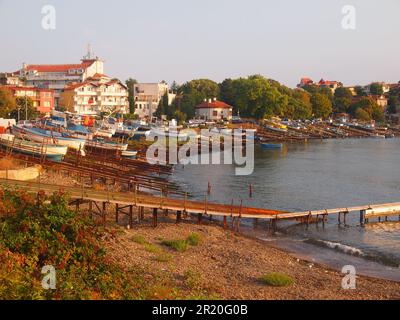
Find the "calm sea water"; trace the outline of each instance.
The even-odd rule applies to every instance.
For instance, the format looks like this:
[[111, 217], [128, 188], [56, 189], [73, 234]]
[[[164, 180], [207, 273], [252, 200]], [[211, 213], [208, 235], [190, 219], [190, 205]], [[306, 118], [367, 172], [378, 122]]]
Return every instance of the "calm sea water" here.
[[[237, 205], [242, 199], [243, 205], [291, 211], [300, 211], [392, 202], [400, 202], [400, 139], [348, 139], [344, 140], [333, 140], [315, 141], [304, 143], [286, 144], [282, 150], [265, 150], [256, 147], [254, 173], [249, 176], [235, 176], [233, 165], [191, 165], [184, 167], [177, 167], [172, 179], [193, 193], [194, 198], [204, 199], [208, 183], [212, 186], [210, 201], [230, 203], [233, 198]], [[371, 223], [364, 228], [359, 225], [359, 213], [348, 214], [348, 227], [338, 227], [336, 215], [330, 217], [325, 229], [312, 225], [308, 229], [303, 225], [285, 223], [280, 225], [278, 234], [272, 236], [262, 224], [254, 232], [248, 223], [248, 229], [256, 236], [308, 259], [327, 264], [338, 269], [347, 264], [355, 265], [361, 273], [400, 281], [400, 224], [397, 217], [386, 223]], [[253, 186], [253, 198], [249, 197], [249, 184]]]

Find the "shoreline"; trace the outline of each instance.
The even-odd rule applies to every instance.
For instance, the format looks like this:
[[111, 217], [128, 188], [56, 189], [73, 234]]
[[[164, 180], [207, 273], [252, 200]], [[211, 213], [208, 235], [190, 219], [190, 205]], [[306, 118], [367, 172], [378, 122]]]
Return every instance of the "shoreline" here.
[[[117, 227], [118, 235], [114, 241], [106, 243], [107, 251], [111, 259], [125, 268], [140, 267], [149, 279], [162, 279], [168, 282], [168, 286], [176, 286], [185, 292], [190, 292], [184, 280], [186, 273], [190, 271], [198, 275], [202, 292], [206, 294], [205, 298], [215, 296], [220, 299], [254, 299], [258, 300], [271, 299], [400, 299], [400, 282], [386, 280], [357, 274], [357, 290], [342, 290], [341, 281], [345, 275], [327, 266], [296, 257], [288, 251], [272, 246], [263, 240], [225, 230], [215, 223], [205, 222], [199, 226], [190, 220], [177, 224], [167, 217], [163, 217], [158, 227], [154, 229], [145, 223], [128, 230], [122, 227]], [[197, 247], [190, 247], [186, 252], [176, 252], [167, 248], [161, 244], [160, 239], [182, 239], [192, 232], [198, 233], [202, 239]], [[258, 280], [264, 273], [277, 271], [286, 273], [295, 279], [293, 286], [280, 288], [266, 286]], [[132, 241], [133, 237], [142, 237], [154, 250], [149, 250], [142, 244]], [[168, 255], [170, 259], [166, 260], [158, 260], [159, 256], [164, 254]]]

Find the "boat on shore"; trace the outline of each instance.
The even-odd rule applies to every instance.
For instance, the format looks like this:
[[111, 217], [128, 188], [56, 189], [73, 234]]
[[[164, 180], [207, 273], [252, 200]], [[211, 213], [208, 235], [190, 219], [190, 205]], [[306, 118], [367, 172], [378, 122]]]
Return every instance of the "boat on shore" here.
[[30, 155], [39, 156], [45, 155], [49, 159], [55, 161], [60, 162], [66, 154], [68, 147], [53, 144], [43, 143], [38, 143], [17, 138], [13, 135], [9, 134], [0, 134], [0, 143], [3, 147], [10, 148], [14, 151], [21, 153]]
[[106, 141], [98, 139], [94, 139], [96, 140], [90, 140], [86, 141], [86, 146], [89, 147], [103, 149], [109, 150], [126, 151], [128, 148], [128, 144], [121, 143], [117, 143], [110, 141]]
[[25, 139], [41, 143], [54, 144], [62, 146], [66, 146], [69, 148], [80, 151], [83, 156], [85, 155], [84, 148], [86, 141], [82, 139], [67, 137], [63, 136], [62, 133], [54, 131], [39, 128], [35, 127], [30, 128], [15, 126], [12, 127], [12, 132], [16, 137]]

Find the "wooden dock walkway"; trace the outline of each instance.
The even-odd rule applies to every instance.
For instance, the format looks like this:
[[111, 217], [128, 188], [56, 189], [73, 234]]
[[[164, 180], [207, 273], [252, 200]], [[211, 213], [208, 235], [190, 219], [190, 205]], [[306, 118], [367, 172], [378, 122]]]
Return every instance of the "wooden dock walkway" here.
[[41, 191], [47, 193], [62, 192], [67, 194], [79, 210], [80, 204], [88, 203], [90, 212], [101, 216], [105, 223], [107, 204], [113, 204], [116, 208], [116, 222], [121, 214], [128, 215], [130, 225], [132, 225], [134, 208], [136, 208], [138, 217], [143, 217], [145, 208], [153, 210], [153, 226], [157, 225], [158, 210], [176, 212], [177, 223], [181, 220], [183, 214], [197, 214], [200, 223], [204, 215], [211, 217], [218, 216], [223, 218], [224, 225], [227, 229], [227, 217], [231, 218], [230, 224], [239, 230], [241, 218], [269, 220], [274, 228], [278, 220], [297, 220], [307, 224], [322, 221], [324, 226], [328, 215], [338, 214], [338, 223], [347, 224], [346, 218], [349, 213], [359, 212], [361, 226], [368, 222], [370, 218], [378, 218], [380, 222], [383, 217], [398, 215], [400, 220], [400, 202], [329, 209], [289, 213], [285, 211], [248, 207], [233, 203], [229, 205], [225, 204], [209, 203], [206, 196], [204, 201], [196, 201], [185, 199], [165, 197], [160, 191], [160, 196], [145, 194], [136, 192], [119, 192], [96, 190], [91, 188], [66, 186], [4, 179], [0, 179], [0, 185], [16, 187], [34, 193]]

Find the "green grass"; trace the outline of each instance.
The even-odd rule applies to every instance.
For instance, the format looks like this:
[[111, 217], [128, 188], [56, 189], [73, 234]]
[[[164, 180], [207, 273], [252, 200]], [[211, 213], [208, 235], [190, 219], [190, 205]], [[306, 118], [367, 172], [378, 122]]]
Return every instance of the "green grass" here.
[[200, 235], [196, 233], [190, 233], [186, 240], [187, 241], [189, 245], [193, 246], [197, 246], [200, 243], [201, 239]]
[[143, 245], [147, 243], [147, 242], [143, 236], [141, 235], [134, 235], [131, 240], [136, 243]]
[[164, 253], [160, 253], [154, 257], [154, 260], [158, 262], [168, 262], [172, 260], [172, 256], [168, 254]]
[[157, 254], [161, 252], [162, 251], [161, 248], [156, 245], [149, 243], [145, 243], [144, 246], [145, 251], [148, 251], [146, 252]]
[[190, 289], [198, 289], [201, 287], [202, 277], [200, 273], [194, 270], [189, 269], [184, 273], [185, 283]]
[[166, 246], [171, 248], [179, 252], [183, 252], [187, 250], [189, 245], [188, 246], [188, 242], [185, 240], [163, 240], [161, 243]]
[[292, 277], [283, 273], [277, 272], [271, 272], [261, 277], [261, 281], [265, 284], [270, 286], [279, 287], [283, 287], [292, 285], [294, 281]]

